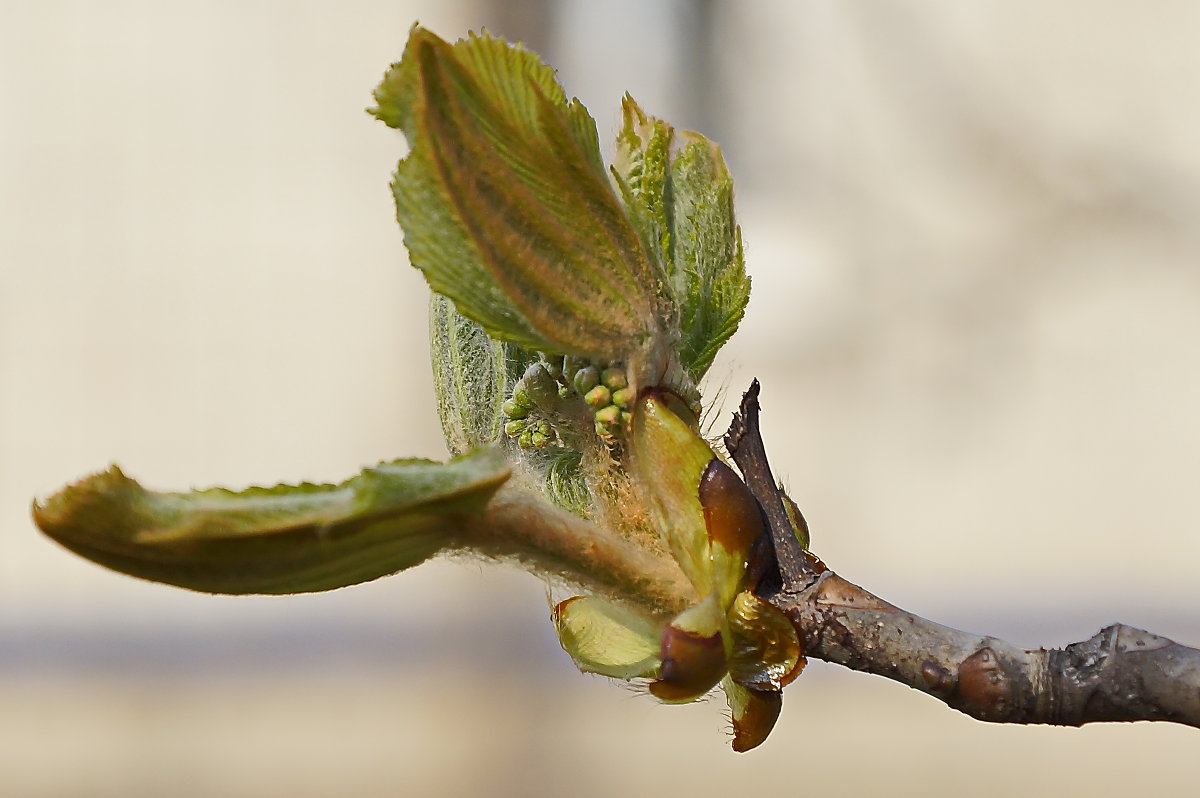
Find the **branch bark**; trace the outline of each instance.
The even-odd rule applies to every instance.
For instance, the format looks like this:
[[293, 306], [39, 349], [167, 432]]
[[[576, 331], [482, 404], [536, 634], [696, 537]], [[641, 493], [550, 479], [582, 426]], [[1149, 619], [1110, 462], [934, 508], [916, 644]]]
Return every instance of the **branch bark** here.
[[1023, 649], [1002, 639], [951, 629], [896, 607], [828, 570], [812, 586], [796, 591], [786, 587], [769, 600], [792, 620], [802, 636], [806, 655], [895, 680], [922, 691], [975, 718], [990, 722], [1076, 726], [1101, 721], [1168, 720], [1200, 728], [1200, 651], [1123, 623], [1106, 627], [1087, 640], [1058, 649]]
[[[1079, 726], [1089, 722], [1149, 720], [1172, 721], [1200, 728], [1200, 650], [1122, 623], [1106, 627], [1088, 639], [1059, 649], [1024, 649], [998, 638], [955, 630], [900, 609], [834, 573], [813, 568], [811, 560], [783, 554], [771, 564], [778, 570], [761, 581], [763, 597], [787, 615], [796, 627], [808, 656], [893, 679], [930, 695], [975, 718], [988, 722]], [[762, 474], [771, 475], [758, 431], [757, 381], [745, 395], [725, 442], [761, 504]], [[764, 507], [777, 551], [787, 545], [770, 522], [772, 513]]]

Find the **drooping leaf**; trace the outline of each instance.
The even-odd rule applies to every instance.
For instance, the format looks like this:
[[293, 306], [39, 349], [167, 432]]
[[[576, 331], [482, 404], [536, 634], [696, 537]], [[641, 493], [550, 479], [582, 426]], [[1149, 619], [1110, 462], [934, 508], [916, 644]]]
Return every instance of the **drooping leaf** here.
[[445, 439], [451, 454], [458, 455], [479, 447], [491, 445], [500, 440], [503, 416], [501, 408], [506, 392], [506, 366], [504, 345], [489, 337], [481, 326], [458, 313], [450, 300], [438, 294], [432, 294], [430, 309], [430, 346], [438, 411]]
[[484, 449], [442, 464], [424, 460], [401, 460], [369, 468], [339, 485], [283, 485], [232, 492], [221, 488], [172, 494], [148, 491], [114, 467], [69, 486], [33, 508], [34, 519], [43, 532], [71, 550], [107, 567], [146, 579], [213, 593], [289, 593], [322, 591], [374, 579], [415, 565], [453, 544], [463, 519], [480, 511], [511, 472], [499, 450]]
[[661, 625], [622, 605], [595, 596], [577, 596], [557, 604], [551, 614], [562, 646], [581, 670], [625, 680], [655, 675], [659, 666]]
[[413, 263], [423, 271], [433, 290], [452, 298], [462, 314], [480, 323], [493, 337], [537, 349], [617, 361], [646, 346], [658, 328], [652, 300], [655, 273], [641, 241], [609, 183], [599, 153], [594, 122], [577, 100], [567, 101], [552, 72], [534, 54], [483, 34], [450, 45], [423, 28], [413, 28], [402, 60], [390, 69], [376, 93], [375, 116], [404, 131], [412, 150], [399, 166], [393, 184], [398, 216]]

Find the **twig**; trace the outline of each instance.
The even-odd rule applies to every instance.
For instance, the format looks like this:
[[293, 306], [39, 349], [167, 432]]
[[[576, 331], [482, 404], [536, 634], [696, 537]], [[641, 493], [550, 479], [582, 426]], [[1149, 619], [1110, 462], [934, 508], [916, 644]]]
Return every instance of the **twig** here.
[[[1200, 651], [1122, 623], [1109, 626], [1087, 640], [1058, 649], [1023, 649], [998, 638], [958, 631], [897, 608], [829, 570], [818, 574], [796, 544], [798, 559], [789, 553], [789, 541], [777, 532], [771, 509], [764, 503], [777, 554], [777, 586], [766, 598], [793, 620], [808, 656], [890, 678], [922, 691], [975, 718], [990, 722], [1076, 726], [1099, 721], [1165, 720], [1200, 728]], [[763, 479], [772, 491], [766, 498], [779, 502], [758, 434], [757, 380], [746, 394], [725, 442], [760, 504]]]
[[[747, 485], [759, 504], [767, 523], [770, 539], [765, 551], [752, 554], [751, 563], [755, 570], [766, 567], [788, 577], [793, 587], [804, 587], [814, 583], [818, 573], [804, 554], [789, 521], [767, 459], [759, 428], [759, 384], [756, 378], [743, 397], [739, 411], [735, 413], [729, 429], [724, 437], [726, 448], [741, 471]], [[766, 584], [772, 586], [764, 591], [761, 587], [756, 591], [765, 597], [783, 585], [770, 574], [753, 573], [751, 583]]]
[[1100, 721], [1168, 720], [1200, 728], [1200, 651], [1122, 623], [1106, 627], [1087, 640], [1058, 649], [1023, 649], [999, 638], [953, 630], [898, 608], [828, 571], [812, 586], [797, 592], [785, 588], [769, 600], [790, 617], [802, 636], [806, 655], [899, 681], [933, 696], [976, 719], [992, 722], [1075, 726]]

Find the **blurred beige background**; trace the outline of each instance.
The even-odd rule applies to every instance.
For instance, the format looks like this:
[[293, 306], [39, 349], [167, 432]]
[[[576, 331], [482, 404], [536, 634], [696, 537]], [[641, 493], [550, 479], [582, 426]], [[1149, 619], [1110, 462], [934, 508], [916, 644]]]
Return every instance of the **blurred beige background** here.
[[952, 625], [1007, 637], [1026, 646], [1065, 644], [1117, 619], [1200, 644], [1200, 419], [1200, 47], [1200, 6], [1191, 3], [891, 2], [218, 2], [44, 1], [0, 8], [0, 796], [713, 795], [760, 793], [1046, 795], [1194, 788], [1196, 730], [1149, 724], [1063, 729], [992, 728], [895, 684], [817, 663], [790, 690], [776, 736], [740, 758], [726, 749], [720, 701], [676, 709], [576, 671], [552, 638], [542, 584], [527, 575], [470, 562], [441, 562], [368, 585], [316, 596], [239, 599], [192, 594], [108, 573], [41, 539], [28, 520], [29, 499], [114, 461], [154, 488], [345, 478], [363, 464], [402, 455], [442, 457], [425, 348], [425, 285], [406, 263], [386, 184], [403, 140], [361, 111], [415, 19], [451, 39], [481, 25], [542, 50], [612, 139], [620, 94], [628, 88], [647, 109], [721, 140], [736, 178], [754, 293], [746, 323], [711, 372], [730, 405], [753, 376], [761, 378], [768, 449], [813, 524], [815, 550], [839, 571], [904, 607]]

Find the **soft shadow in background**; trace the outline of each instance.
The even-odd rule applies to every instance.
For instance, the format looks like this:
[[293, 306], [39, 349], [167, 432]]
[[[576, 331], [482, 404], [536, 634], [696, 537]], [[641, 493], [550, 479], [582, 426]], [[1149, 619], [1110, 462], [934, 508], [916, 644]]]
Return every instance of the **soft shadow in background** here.
[[1067, 730], [994, 727], [971, 721], [904, 687], [816, 663], [789, 691], [777, 735], [747, 757], [727, 751], [719, 701], [676, 709], [575, 671], [550, 632], [542, 584], [527, 575], [470, 562], [439, 562], [392, 579], [319, 596], [219, 599], [144, 583], [100, 570], [39, 537], [28, 520], [28, 501], [113, 460], [152, 487], [342, 479], [366, 463], [402, 455], [442, 457], [425, 346], [425, 284], [406, 263], [386, 185], [403, 140], [361, 112], [415, 19], [451, 39], [482, 25], [543, 51], [612, 139], [621, 92], [630, 90], [648, 110], [720, 140], [734, 172], [755, 290], [746, 324], [714, 368], [711, 389], [727, 389], [717, 428], [753, 375], [761, 378], [768, 449], [813, 523], [815, 550], [848, 577], [927, 617], [1031, 645], [1063, 645], [1117, 619], [1200, 644], [1200, 491], [1200, 354], [1200, 127], [1196, 5], [1087, 3], [576, 2], [560, 3], [41, 2], [0, 10], [0, 735], [0, 794], [18, 796], [726, 795], [765, 791], [991, 795], [1174, 790], [1194, 783], [1195, 730], [1146, 724]]

